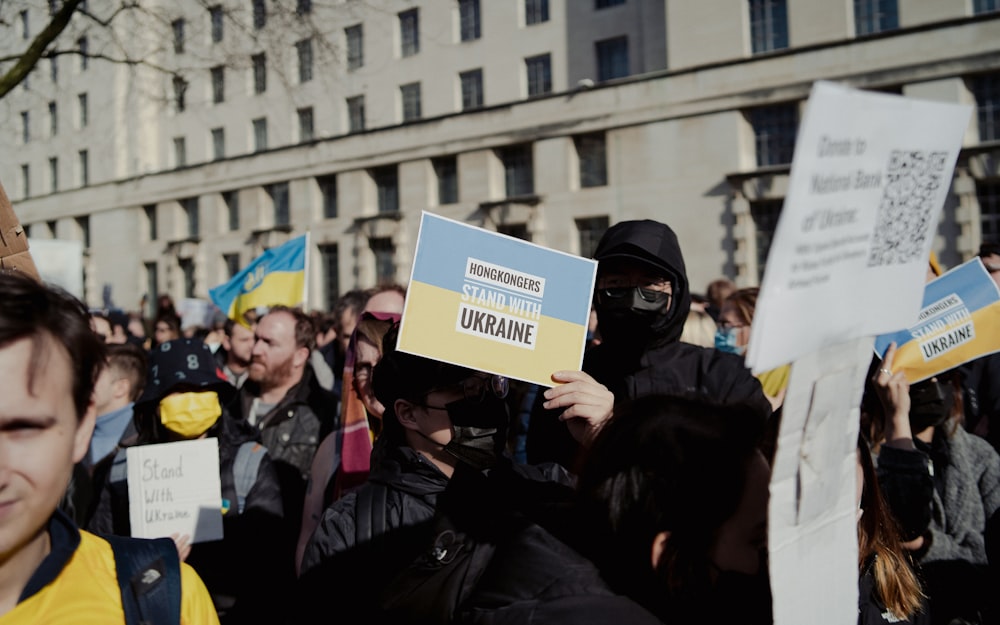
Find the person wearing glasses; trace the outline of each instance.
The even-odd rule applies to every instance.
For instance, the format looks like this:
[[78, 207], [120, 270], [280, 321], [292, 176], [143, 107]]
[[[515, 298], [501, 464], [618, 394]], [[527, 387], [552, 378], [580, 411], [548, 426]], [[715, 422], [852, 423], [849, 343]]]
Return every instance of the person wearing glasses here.
[[[480, 476], [490, 481], [490, 492], [504, 493], [489, 499], [495, 503], [511, 495], [510, 508], [542, 509], [570, 501], [572, 494], [572, 476], [560, 465], [527, 466], [513, 463], [505, 452], [509, 414], [507, 399], [509, 384], [506, 378], [395, 350], [399, 327], [396, 323], [383, 338], [383, 354], [370, 375], [375, 396], [384, 408], [382, 430], [372, 453], [371, 471], [365, 484], [332, 503], [324, 512], [302, 555], [296, 611], [289, 622], [307, 622], [317, 600], [333, 605], [331, 597], [346, 598], [370, 609], [379, 604], [379, 590], [423, 551], [436, 534], [434, 518], [440, 497], [459, 474], [474, 481]], [[545, 404], [550, 408], [563, 410], [569, 430], [582, 444], [591, 440], [611, 413], [613, 396], [584, 372], [564, 371], [553, 375], [564, 381]]]
[[[602, 342], [585, 353], [583, 370], [612, 392], [617, 402], [653, 394], [693, 394], [728, 403], [748, 403], [763, 417], [768, 418], [773, 411], [758, 382], [744, 365], [743, 358], [710, 348], [683, 343], [680, 339], [691, 305], [691, 293], [683, 256], [676, 234], [664, 223], [646, 219], [619, 222], [607, 230], [598, 243], [594, 256], [598, 263], [594, 303]], [[527, 457], [530, 462], [553, 460], [573, 469], [579, 462], [580, 448], [551, 413], [537, 402], [530, 421], [527, 437]]]

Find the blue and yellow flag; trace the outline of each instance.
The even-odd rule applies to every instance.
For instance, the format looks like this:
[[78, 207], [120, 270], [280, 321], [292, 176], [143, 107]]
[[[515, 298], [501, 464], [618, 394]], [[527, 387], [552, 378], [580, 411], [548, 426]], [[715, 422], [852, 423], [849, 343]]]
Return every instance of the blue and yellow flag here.
[[304, 302], [305, 274], [307, 247], [307, 235], [301, 235], [278, 247], [267, 250], [234, 276], [230, 281], [210, 290], [209, 294], [213, 302], [230, 318], [241, 321], [245, 312], [260, 307], [268, 307], [278, 305], [296, 306]]
[[892, 368], [894, 372], [902, 370], [911, 384], [931, 377], [987, 354], [1000, 351], [1000, 292], [977, 256], [926, 284], [922, 307], [916, 324], [904, 330], [875, 337], [874, 347], [878, 356], [882, 356], [890, 342], [896, 342], [897, 350]]

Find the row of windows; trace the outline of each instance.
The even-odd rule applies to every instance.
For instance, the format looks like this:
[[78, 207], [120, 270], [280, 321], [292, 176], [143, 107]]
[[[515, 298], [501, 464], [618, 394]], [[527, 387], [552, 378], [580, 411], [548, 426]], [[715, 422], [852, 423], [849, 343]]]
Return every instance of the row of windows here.
[[[87, 187], [90, 183], [89, 151], [85, 149], [77, 152], [77, 182], [79, 187]], [[48, 160], [49, 192], [54, 193], [60, 191], [60, 162], [59, 157], [50, 157]], [[31, 184], [32, 178], [30, 164], [21, 164], [22, 198], [31, 198], [33, 190]]]
[[[89, 109], [87, 93], [82, 93], [77, 95], [77, 128], [81, 129], [87, 127], [89, 123]], [[58, 105], [56, 101], [50, 101], [48, 105], [49, 137], [55, 137], [59, 131], [59, 122]], [[24, 144], [30, 143], [32, 139], [32, 129], [30, 111], [25, 110], [20, 113], [21, 121], [21, 137]]]

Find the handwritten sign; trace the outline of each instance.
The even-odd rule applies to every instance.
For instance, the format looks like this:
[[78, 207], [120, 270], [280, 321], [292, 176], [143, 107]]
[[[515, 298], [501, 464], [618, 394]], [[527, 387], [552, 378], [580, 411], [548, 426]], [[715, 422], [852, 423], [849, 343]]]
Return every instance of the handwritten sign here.
[[218, 441], [214, 437], [198, 440], [127, 447], [127, 476], [129, 495], [129, 510], [132, 535], [136, 537], [153, 538], [169, 536], [173, 533], [188, 534], [194, 543], [216, 540], [223, 538], [221, 483], [219, 473]]
[[1000, 291], [978, 258], [973, 258], [927, 284], [923, 304], [915, 324], [904, 330], [879, 336], [875, 341], [875, 350], [880, 357], [892, 341], [898, 344], [893, 366], [894, 371], [902, 370], [911, 383], [921, 381], [987, 354], [1000, 351]]
[[768, 370], [828, 346], [852, 339], [897, 330], [911, 324], [920, 305], [930, 248], [971, 112], [970, 106], [919, 100], [852, 89], [820, 80], [814, 85], [798, 133], [785, 201], [769, 254], [749, 342], [747, 362], [756, 373]]
[[424, 212], [422, 218], [399, 334], [398, 350], [551, 387], [551, 374], [558, 370], [579, 370], [581, 366], [597, 262]]

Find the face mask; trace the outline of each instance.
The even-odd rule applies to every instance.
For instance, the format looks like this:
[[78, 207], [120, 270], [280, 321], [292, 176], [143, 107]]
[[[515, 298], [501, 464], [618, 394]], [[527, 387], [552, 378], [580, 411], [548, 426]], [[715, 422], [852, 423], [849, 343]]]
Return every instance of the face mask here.
[[210, 392], [192, 392], [172, 394], [160, 401], [159, 408], [160, 422], [169, 430], [187, 439], [193, 439], [202, 434], [215, 424], [222, 412], [217, 393]]
[[672, 295], [665, 293], [643, 289], [633, 288], [627, 290], [623, 296], [611, 297], [605, 293], [614, 289], [599, 289], [595, 307], [598, 317], [598, 327], [603, 340], [624, 346], [631, 345], [642, 347], [654, 337], [658, 328], [666, 323], [669, 317], [667, 307]]
[[452, 424], [452, 440], [443, 448], [446, 452], [478, 470], [482, 470], [493, 466], [505, 443], [508, 420], [508, 411], [506, 401], [500, 398], [490, 397], [481, 402], [464, 399], [448, 403], [445, 407]]
[[916, 434], [932, 426], [938, 426], [944, 423], [950, 417], [954, 399], [951, 386], [940, 382], [928, 380], [912, 386], [909, 391], [911, 402], [909, 418], [913, 434]]
[[715, 335], [715, 347], [717, 350], [738, 355], [743, 355], [746, 350], [746, 346], [741, 346], [737, 345], [739, 328], [733, 327], [726, 329], [718, 329]]

